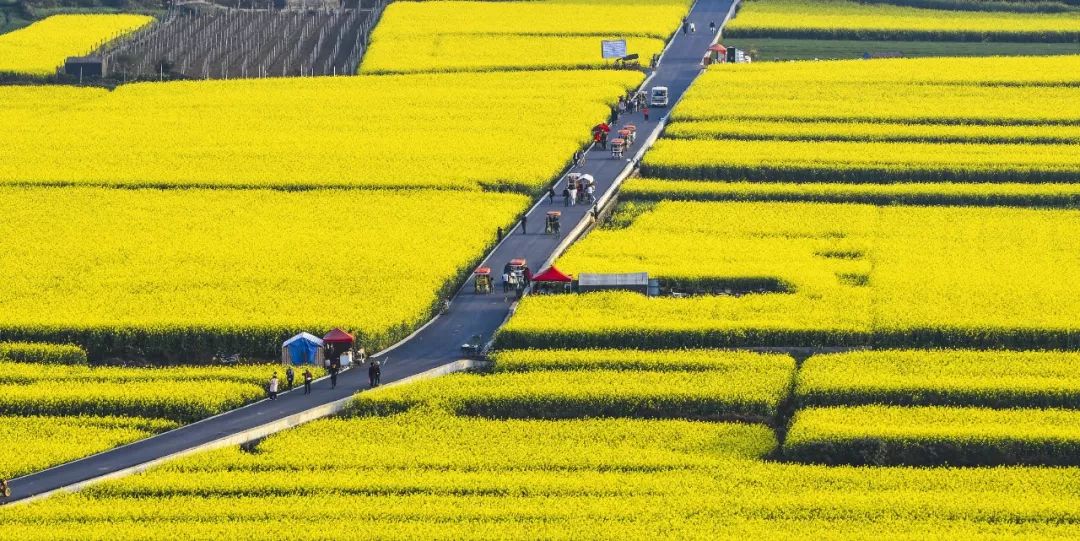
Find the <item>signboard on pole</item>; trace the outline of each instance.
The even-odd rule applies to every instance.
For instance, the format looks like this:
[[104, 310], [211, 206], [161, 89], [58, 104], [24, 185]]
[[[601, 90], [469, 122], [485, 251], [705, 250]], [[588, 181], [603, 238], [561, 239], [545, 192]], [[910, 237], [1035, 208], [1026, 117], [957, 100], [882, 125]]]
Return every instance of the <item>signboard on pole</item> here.
[[622, 39], [618, 40], [602, 40], [602, 57], [605, 59], [618, 59], [627, 56], [627, 49], [626, 40]]

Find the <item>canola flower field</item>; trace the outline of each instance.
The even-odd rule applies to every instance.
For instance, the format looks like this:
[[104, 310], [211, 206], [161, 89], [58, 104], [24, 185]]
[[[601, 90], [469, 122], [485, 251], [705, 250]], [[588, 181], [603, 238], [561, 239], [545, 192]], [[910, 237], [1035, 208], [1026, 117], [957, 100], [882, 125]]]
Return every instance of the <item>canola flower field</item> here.
[[[0, 130], [10, 135], [0, 151], [0, 183], [161, 187], [266, 187], [292, 189], [312, 187], [478, 189], [536, 191], [566, 165], [570, 155], [588, 138], [588, 127], [608, 115], [608, 102], [643, 80], [639, 71], [552, 72], [272, 79], [131, 84], [109, 93], [90, 89], [82, 100], [66, 101], [72, 90], [49, 86], [12, 90], [0, 86]], [[528, 160], [516, 159], [522, 143], [506, 129], [505, 112], [514, 111], [519, 121], [545, 134], [544, 144], [532, 145]]]
[[90, 15], [53, 15], [22, 29], [0, 35], [0, 73], [12, 73], [36, 76], [52, 76], [68, 57], [87, 54], [101, 43], [138, 29], [152, 21], [151, 17], [140, 15], [114, 14], [94, 14]]
[[[1002, 347], [1074, 347], [1076, 317], [1071, 308], [1076, 210], [816, 204], [672, 202], [659, 195], [626, 201], [608, 228], [595, 230], [558, 263], [565, 270], [648, 270], [677, 289], [704, 290], [710, 295], [653, 299], [621, 293], [526, 298], [499, 343], [532, 348], [499, 351], [493, 371], [362, 393], [346, 417], [316, 422], [269, 438], [253, 449], [232, 448], [191, 456], [131, 477], [20, 507], [0, 507], [0, 524], [19, 539], [138, 539], [279, 538], [282, 531], [313, 532], [334, 539], [597, 538], [761, 539], [820, 538], [1076, 538], [1080, 470], [1075, 466], [1077, 449], [1072, 353], [935, 350], [870, 351], [814, 356], [799, 362], [787, 355], [679, 348], [777, 343], [902, 345], [957, 344]], [[999, 123], [988, 108], [929, 105], [925, 124], [976, 124], [990, 129], [917, 131], [875, 142], [913, 144], [970, 136], [983, 145], [1060, 145], [1067, 154], [1071, 141], [1034, 139], [1042, 126], [1062, 127], [1041, 137], [1068, 136], [1074, 71], [1035, 61], [1025, 69], [1004, 61], [1002, 70], [988, 64], [935, 64], [917, 74], [866, 63], [881, 81], [980, 87], [952, 105], [1002, 98], [1011, 120]], [[39, 376], [62, 384], [121, 382], [131, 389], [156, 380], [153, 375], [94, 368], [49, 366]], [[247, 375], [181, 368], [160, 373], [197, 386], [210, 379], [242, 385]], [[412, 184], [385, 196], [482, 196], [463, 184], [422, 191]], [[837, 120], [807, 105], [802, 111], [822, 124], [825, 136], [799, 135], [794, 142], [836, 142]], [[1008, 183], [1019, 197], [1025, 187], [1061, 189], [1027, 194], [1067, 198], [1068, 183]], [[33, 366], [11, 364], [6, 385], [33, 385]], [[220, 190], [188, 193], [301, 196], [310, 192]], [[785, 141], [762, 125], [763, 136], [743, 135], [743, 142]], [[689, 133], [684, 139], [722, 138], [722, 128]], [[905, 124], [917, 108], [908, 108], [883, 121]], [[160, 210], [153, 201], [138, 200], [133, 214]], [[791, 80], [813, 80], [814, 74], [802, 68], [787, 73]], [[8, 114], [29, 114], [33, 99], [7, 109]], [[959, 195], [976, 184], [942, 183]], [[758, 89], [777, 85], [776, 76], [761, 75]], [[132, 434], [88, 434], [113, 439], [112, 446]], [[720, 113], [695, 122], [731, 121]], [[184, 223], [178, 209], [164, 215]], [[762, 115], [760, 123], [784, 121]]]
[[776, 38], [882, 40], [1028, 42], [1076, 42], [1080, 37], [1080, 11], [1067, 11], [1055, 13], [1028, 13], [951, 9], [950, 2], [918, 6], [894, 5], [890, 2], [859, 2], [851, 0], [749, 0], [724, 30], [725, 38], [771, 37]]
[[678, 26], [689, 5], [687, 0], [636, 0], [628, 2], [599, 2], [595, 0], [536, 0], [532, 1], [471, 2], [403, 2], [390, 4], [373, 35], [371, 48], [362, 65], [362, 74], [423, 72], [609, 68], [612, 62], [601, 57], [600, 43], [601, 39], [627, 39], [628, 53], [636, 53], [645, 62], [662, 49], [665, 41]]
[[[165, 539], [180, 529], [193, 538], [236, 535], [259, 539], [274, 535], [262, 526], [301, 528], [318, 522], [321, 533], [340, 538], [520, 538], [523, 533], [568, 539], [584, 535], [705, 539], [736, 535], [781, 539], [797, 534], [852, 538], [880, 535], [980, 537], [984, 536], [1065, 537], [1075, 534], [1076, 490], [1080, 469], [1035, 467], [939, 468], [823, 466], [760, 460], [779, 452], [773, 432], [761, 424], [632, 419], [497, 419], [453, 415], [432, 407], [454, 388], [429, 386], [415, 394], [428, 396], [408, 411], [320, 421], [267, 438], [255, 453], [229, 448], [184, 458], [141, 474], [21, 507], [0, 508], [0, 521], [26, 539]], [[837, 409], [836, 416], [851, 415], [851, 432], [873, 433], [874, 420], [900, 418], [895, 435], [926, 436], [986, 446], [979, 433], [998, 434], [995, 444], [1013, 437], [995, 429], [994, 417], [1008, 416], [1034, 438], [1065, 436], [1049, 445], [1068, 445], [1072, 412], [970, 410], [883, 408]], [[789, 443], [838, 437], [829, 430], [828, 410], [805, 410], [797, 419]], [[551, 358], [598, 360], [616, 353], [549, 351]], [[544, 351], [503, 352], [506, 359], [538, 359]], [[629, 357], [675, 358], [675, 352], [655, 354], [628, 352]], [[687, 352], [690, 357], [719, 359], [719, 353]], [[1054, 416], [1061, 429], [1038, 426]], [[840, 439], [828, 449], [835, 451], [853, 443]], [[949, 422], [965, 429], [948, 433]], [[372, 394], [399, 392], [389, 388]]]
[[807, 406], [870, 404], [962, 406], [998, 408], [1022, 407], [1033, 408], [1047, 407], [1070, 408], [1080, 403], [1080, 355], [1075, 352], [1051, 351], [1044, 352], [1028, 351], [1015, 352], [974, 350], [884, 350], [815, 355], [804, 361], [799, 370], [795, 394], [798, 405]]
[[[165, 368], [129, 368], [86, 365], [86, 353], [74, 346], [33, 343], [1, 343], [0, 348], [0, 447], [4, 452], [0, 468], [0, 480], [34, 472], [153, 435], [237, 407], [265, 396], [264, 385], [274, 370], [284, 379], [280, 365], [250, 365], [206, 367], [180, 366]], [[311, 367], [314, 377], [325, 375], [322, 367]]]
[[[0, 327], [6, 336], [59, 341], [78, 339], [95, 356], [126, 343], [163, 351], [182, 352], [197, 344], [206, 356], [223, 349], [275, 359], [281, 336], [291, 336], [298, 327], [325, 331], [337, 326], [354, 330], [372, 348], [395, 342], [427, 319], [438, 296], [446, 294], [462, 273], [472, 272], [478, 256], [493, 240], [496, 227], [507, 227], [528, 199], [521, 195], [463, 191], [366, 191], [184, 190], [10, 187], [0, 189], [0, 207], [7, 231], [22, 241], [0, 256], [0, 269], [13, 278], [0, 287]], [[424, 251], [426, 257], [386, 247], [407, 244]], [[334, 295], [308, 294], [333, 286]], [[44, 207], [64, 210], [42, 214]], [[60, 245], [56, 238], [72, 239]]]
[[1073, 410], [1049, 409], [994, 409], [947, 407], [856, 406], [852, 407], [810, 408], [797, 411], [784, 444], [783, 455], [794, 460], [825, 464], [916, 465], [982, 466], [1028, 464], [1039, 465], [1080, 465], [1080, 434], [1075, 427], [1080, 418], [1080, 412]]
[[[1075, 74], [1080, 55], [1045, 58], [981, 59], [932, 59], [814, 63], [811, 71], [806, 63], [762, 64], [712, 67], [673, 112], [674, 121], [645, 160], [645, 175], [663, 179], [716, 181], [717, 187], [671, 186], [685, 198], [701, 195], [704, 199], [772, 199], [841, 200], [849, 194], [857, 201], [909, 202], [971, 200], [1038, 202], [1051, 196], [1068, 202], [1073, 187], [1044, 185], [1072, 184], [1080, 173], [1074, 127], [1080, 119], [1080, 95]], [[940, 195], [924, 184], [943, 182]], [[830, 182], [844, 195], [827, 193]], [[1041, 185], [1027, 189], [1016, 184]], [[806, 182], [804, 191], [793, 185]], [[749, 180], [757, 184], [731, 184]], [[779, 188], [765, 183], [785, 183]]]
[[[659, 202], [621, 229], [598, 229], [573, 247], [557, 263], [564, 272], [647, 272], [678, 290], [729, 290], [729, 294], [650, 298], [624, 291], [566, 296], [536, 296], [525, 299], [496, 342], [502, 347], [634, 347], [650, 349], [679, 347], [867, 345], [902, 347], [958, 346], [1036, 348], [1073, 347], [1078, 339], [1072, 276], [1077, 270], [1069, 240], [1080, 223], [1080, 214], [1073, 210], [1039, 210], [1006, 208], [877, 206], [845, 204]], [[765, 294], [737, 295], [766, 288]]]

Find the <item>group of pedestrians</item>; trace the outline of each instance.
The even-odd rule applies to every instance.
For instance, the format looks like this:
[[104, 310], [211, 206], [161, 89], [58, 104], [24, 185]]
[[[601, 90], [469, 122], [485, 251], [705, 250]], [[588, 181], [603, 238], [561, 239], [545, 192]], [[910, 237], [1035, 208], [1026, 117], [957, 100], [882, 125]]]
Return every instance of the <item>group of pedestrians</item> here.
[[[378, 359], [372, 359], [368, 364], [369, 387], [375, 387], [380, 385], [382, 364]], [[267, 385], [268, 399], [276, 400], [280, 391], [281, 382], [276, 371], [272, 375]], [[331, 389], [335, 389], [337, 384], [338, 376], [341, 371], [341, 367], [339, 359], [334, 359], [330, 364], [327, 370], [330, 377]], [[302, 374], [305, 395], [311, 394], [314, 376], [309, 368], [305, 368]], [[293, 390], [296, 372], [290, 365], [285, 372], [285, 391]], [[364, 362], [361, 357], [360, 364]]]

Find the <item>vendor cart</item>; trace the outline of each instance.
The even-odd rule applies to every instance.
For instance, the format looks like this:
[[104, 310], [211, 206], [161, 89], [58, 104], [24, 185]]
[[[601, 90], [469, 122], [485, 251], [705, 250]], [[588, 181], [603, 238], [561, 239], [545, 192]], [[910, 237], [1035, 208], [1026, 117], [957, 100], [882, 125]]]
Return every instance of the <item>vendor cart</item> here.
[[560, 211], [548, 211], [545, 227], [545, 234], [550, 234], [558, 238], [561, 234], [561, 227], [560, 223], [561, 213]]
[[490, 267], [479, 267], [474, 272], [474, 292], [477, 294], [490, 294], [493, 290], [493, 285], [491, 271]]

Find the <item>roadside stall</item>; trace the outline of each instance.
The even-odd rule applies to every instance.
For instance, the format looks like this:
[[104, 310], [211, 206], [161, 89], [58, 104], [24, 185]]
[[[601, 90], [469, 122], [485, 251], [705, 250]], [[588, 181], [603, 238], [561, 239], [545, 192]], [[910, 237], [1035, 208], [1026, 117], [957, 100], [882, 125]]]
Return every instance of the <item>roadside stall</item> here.
[[325, 357], [328, 361], [335, 359], [339, 360], [342, 368], [352, 363], [352, 351], [355, 341], [354, 337], [350, 334], [338, 328], [335, 328], [323, 337], [324, 347], [326, 352]]
[[567, 275], [559, 270], [554, 266], [552, 266], [533, 277], [534, 287], [534, 292], [541, 294], [566, 293], [571, 292], [573, 279], [571, 275]]
[[323, 340], [307, 332], [302, 332], [294, 336], [283, 342], [281, 349], [282, 359], [282, 363], [288, 365], [322, 365], [324, 360], [323, 351], [324, 344]]

